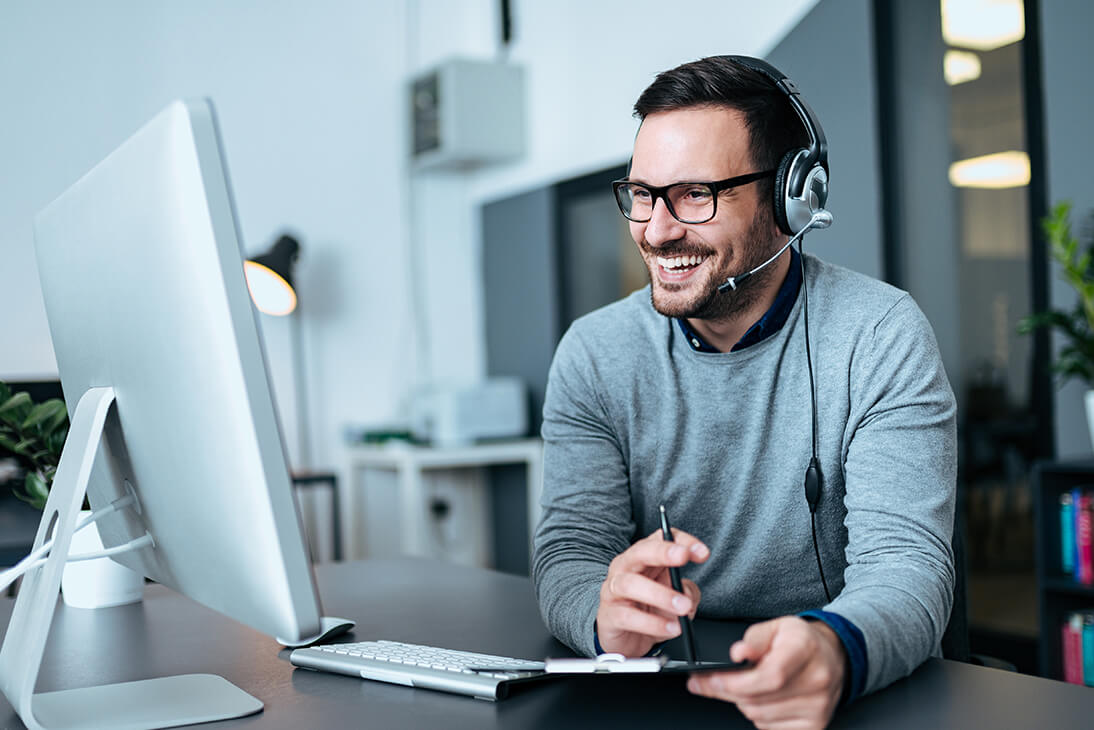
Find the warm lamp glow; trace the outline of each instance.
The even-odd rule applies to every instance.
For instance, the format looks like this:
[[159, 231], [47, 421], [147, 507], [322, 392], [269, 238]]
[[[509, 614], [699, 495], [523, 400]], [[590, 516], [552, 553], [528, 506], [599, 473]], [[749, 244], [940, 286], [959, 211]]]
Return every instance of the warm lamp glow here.
[[1021, 40], [1025, 36], [1023, 0], [941, 0], [942, 35], [948, 45], [987, 51]]
[[953, 162], [949, 169], [949, 181], [957, 187], [995, 189], [1011, 188], [1028, 185], [1030, 178], [1030, 164], [1028, 155], [1021, 151], [1008, 151]]
[[979, 57], [974, 53], [949, 49], [944, 56], [944, 77], [947, 84], [953, 86], [974, 80], [981, 76], [981, 63]]
[[257, 308], [263, 313], [276, 316], [282, 316], [290, 314], [297, 306], [297, 297], [289, 283], [280, 275], [268, 267], [250, 260], [244, 262], [244, 269], [250, 294]]

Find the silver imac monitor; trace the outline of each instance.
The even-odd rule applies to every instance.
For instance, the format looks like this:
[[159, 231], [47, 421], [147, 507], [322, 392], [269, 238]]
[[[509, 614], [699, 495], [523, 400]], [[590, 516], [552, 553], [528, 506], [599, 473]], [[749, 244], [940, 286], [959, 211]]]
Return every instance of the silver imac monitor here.
[[48, 562], [25, 576], [0, 657], [0, 686], [28, 727], [166, 727], [256, 712], [263, 705], [217, 676], [193, 675], [35, 695], [33, 689], [56, 600], [60, 574], [85, 490], [93, 510], [116, 504], [128, 505], [97, 522], [105, 547], [120, 546], [148, 534], [152, 544], [113, 559], [263, 633], [297, 642], [320, 633], [320, 605], [297, 510], [255, 314], [245, 281], [239, 233], [213, 111], [208, 101], [173, 102], [38, 215], [34, 223], [37, 260], [55, 354], [72, 424], [35, 545], [55, 537]]

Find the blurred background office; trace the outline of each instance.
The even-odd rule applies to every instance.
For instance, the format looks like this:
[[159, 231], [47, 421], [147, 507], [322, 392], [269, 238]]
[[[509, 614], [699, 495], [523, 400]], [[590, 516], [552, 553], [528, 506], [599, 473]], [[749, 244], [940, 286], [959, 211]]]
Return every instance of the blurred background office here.
[[[652, 0], [609, 1], [457, 0], [250, 2], [102, 0], [94, 3], [15, 0], [0, 7], [0, 335], [0, 380], [25, 384], [57, 379], [34, 258], [33, 215], [175, 97], [208, 96], [217, 108], [247, 256], [261, 255], [287, 230], [302, 242], [292, 281], [301, 306], [290, 318], [260, 318], [290, 463], [299, 474], [329, 470], [344, 482], [353, 478], [347, 438], [404, 432], [422, 392], [480, 384], [488, 377], [517, 376], [528, 396], [526, 436], [537, 432], [548, 363], [558, 338], [572, 319], [645, 284], [645, 275], [606, 186], [627, 161], [636, 126], [630, 106], [657, 72], [702, 56], [729, 52], [764, 56], [794, 79], [821, 119], [831, 147], [833, 228], [808, 236], [807, 251], [910, 290], [932, 321], [959, 404], [961, 508], [964, 520], [974, 642], [1033, 671], [1040, 634], [1031, 466], [1038, 460], [1091, 458], [1080, 383], [1057, 388], [1049, 371], [1055, 345], [1047, 333], [1016, 335], [1018, 318], [1049, 306], [1070, 307], [1074, 297], [1050, 264], [1038, 223], [1054, 201], [1072, 200], [1081, 219], [1094, 207], [1089, 135], [1092, 5], [1082, 0], [789, 0], [720, 2], [679, 8]], [[421, 508], [434, 552], [515, 572], [526, 571], [529, 512], [520, 465], [434, 475]], [[447, 150], [422, 127], [458, 114], [495, 135], [498, 149]], [[361, 516], [342, 539], [349, 559], [394, 550], [390, 523]], [[507, 99], [497, 115], [473, 100], [484, 88]], [[473, 546], [445, 545], [471, 530], [480, 538]], [[367, 510], [369, 499], [339, 509]]]

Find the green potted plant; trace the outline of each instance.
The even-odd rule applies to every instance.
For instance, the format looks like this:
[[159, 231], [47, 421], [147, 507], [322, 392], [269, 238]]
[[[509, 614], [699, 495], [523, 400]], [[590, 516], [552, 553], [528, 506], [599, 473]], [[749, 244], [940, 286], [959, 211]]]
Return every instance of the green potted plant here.
[[50, 399], [35, 405], [27, 393], [13, 393], [5, 383], [0, 380], [0, 455], [5, 450], [11, 454], [26, 473], [24, 481], [13, 490], [16, 497], [40, 510], [44, 508], [68, 432], [69, 423], [66, 405], [59, 399]]
[[[5, 383], [0, 382], [0, 456], [9, 451], [27, 474], [21, 483], [12, 490], [18, 498], [39, 509], [44, 509], [69, 429], [69, 421], [65, 403], [59, 399], [50, 399], [36, 405], [26, 393], [13, 393]], [[66, 604], [80, 608], [98, 608], [140, 601], [143, 595], [143, 576], [115, 562], [109, 557], [72, 562], [65, 566], [62, 578], [62, 596]], [[70, 544], [70, 554], [96, 553], [103, 549], [97, 526], [92, 524], [75, 533]], [[85, 497], [82, 516], [91, 514]]]
[[1077, 293], [1078, 301], [1070, 311], [1053, 309], [1032, 314], [1019, 320], [1018, 332], [1028, 334], [1041, 327], [1053, 329], [1063, 335], [1065, 343], [1052, 366], [1062, 382], [1076, 378], [1086, 385], [1085, 403], [1089, 429], [1094, 444], [1094, 237], [1083, 246], [1073, 232], [1070, 224], [1072, 204], [1066, 201], [1058, 204], [1042, 222], [1043, 231], [1050, 246], [1050, 254], [1062, 269], [1063, 277]]

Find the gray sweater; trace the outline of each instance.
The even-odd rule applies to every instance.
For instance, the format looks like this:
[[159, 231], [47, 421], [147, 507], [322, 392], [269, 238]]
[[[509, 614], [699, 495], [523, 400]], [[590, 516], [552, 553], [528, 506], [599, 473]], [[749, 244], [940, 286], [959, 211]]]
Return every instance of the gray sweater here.
[[810, 335], [817, 388], [819, 457], [825, 481], [816, 515], [821, 557], [834, 600], [827, 605], [815, 559], [803, 482], [811, 450], [809, 381], [805, 355], [801, 292], [783, 329], [749, 348], [724, 354], [693, 351], [674, 322], [653, 310], [648, 287], [576, 321], [560, 342], [550, 372], [544, 408], [545, 469], [542, 519], [534, 537], [533, 576], [541, 610], [551, 632], [578, 652], [594, 654], [593, 628], [602, 583], [612, 558], [658, 527], [657, 506], [664, 502], [676, 526], [702, 539], [713, 552], [708, 562], [682, 570], [703, 590], [698, 615], [719, 618], [767, 618], [820, 608], [840, 614], [863, 631], [867, 650], [867, 693], [909, 673], [930, 655], [937, 655], [951, 608], [954, 568], [951, 546], [955, 492], [955, 403], [928, 321], [906, 292], [806, 255]]

